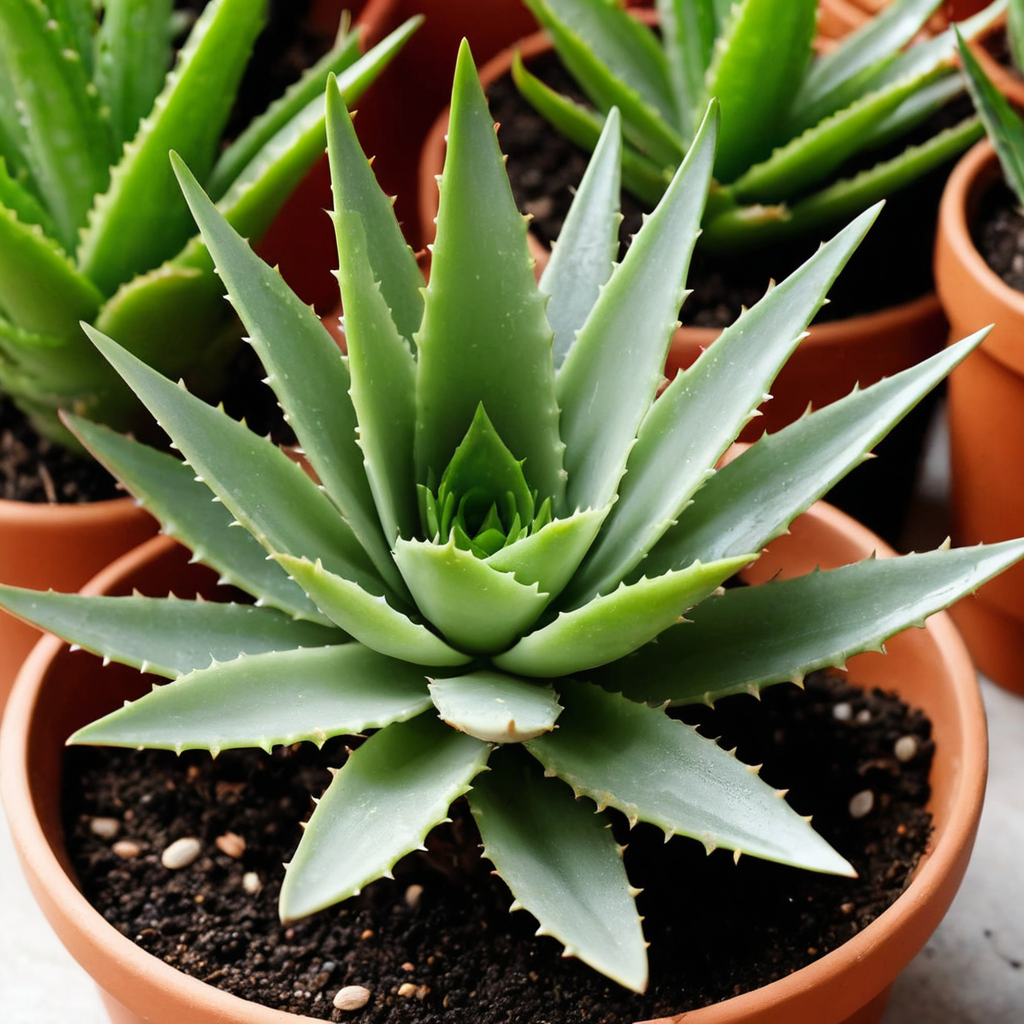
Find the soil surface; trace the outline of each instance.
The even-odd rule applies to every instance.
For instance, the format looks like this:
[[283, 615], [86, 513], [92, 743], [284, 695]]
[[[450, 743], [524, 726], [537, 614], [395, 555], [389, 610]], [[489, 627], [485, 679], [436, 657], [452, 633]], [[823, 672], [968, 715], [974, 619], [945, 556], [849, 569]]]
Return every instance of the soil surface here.
[[[830, 300], [817, 315], [816, 322], [841, 319], [898, 305], [932, 291], [931, 261], [938, 203], [952, 161], [890, 198], [876, 223], [831, 290]], [[491, 113], [501, 126], [498, 134], [519, 208], [533, 216], [532, 230], [547, 246], [558, 237], [574, 191], [588, 163], [589, 155], [561, 136], [521, 97], [509, 75], [495, 82], [488, 90]], [[762, 297], [771, 278], [779, 282], [811, 256], [819, 244], [842, 228], [841, 224], [824, 225], [819, 235], [772, 246], [768, 249], [712, 258], [698, 244], [687, 281], [693, 290], [680, 313], [683, 324], [723, 328]], [[918, 142], [973, 113], [968, 99], [950, 104], [936, 118], [889, 150], [878, 150], [843, 168], [844, 177], [901, 151], [909, 142]], [[578, 89], [552, 53], [531, 60], [529, 70], [559, 91], [582, 102]], [[622, 245], [639, 229], [643, 208], [628, 192], [622, 192]]]
[[1000, 183], [990, 188], [982, 198], [972, 229], [972, 237], [979, 252], [994, 272], [1009, 286], [1024, 293], [1024, 219], [1018, 199], [1005, 184]]
[[[278, 924], [276, 908], [284, 861], [290, 859], [312, 801], [328, 784], [328, 767], [344, 763], [344, 744], [333, 740], [319, 753], [308, 743], [274, 753], [236, 752], [218, 756], [72, 748], [66, 754], [65, 824], [71, 853], [86, 895], [112, 924], [152, 954], [199, 978], [271, 1007], [322, 1019], [378, 1024], [507, 1024], [511, 1021], [623, 1024], [709, 1004], [782, 977], [809, 963], [856, 934], [899, 896], [929, 837], [927, 776], [933, 751], [928, 720], [892, 697], [851, 689], [838, 672], [811, 676], [803, 693], [789, 684], [771, 688], [760, 702], [744, 695], [720, 701], [716, 709], [687, 709], [686, 718], [751, 764], [763, 764], [762, 777], [777, 787], [791, 786], [788, 801], [852, 862], [861, 876], [853, 880], [812, 874], [719, 850], [707, 857], [701, 844], [680, 837], [665, 845], [660, 831], [641, 824], [632, 833], [617, 819], [632, 883], [646, 889], [638, 902], [651, 948], [652, 981], [646, 996], [632, 995], [578, 962], [561, 958], [559, 943], [532, 935], [537, 925], [527, 913], [507, 913], [512, 896], [479, 857], [473, 823], [461, 801], [453, 809], [454, 821], [431, 832], [427, 851], [400, 860], [393, 880], [374, 882], [358, 897], [286, 928]], [[198, 839], [199, 854], [190, 865], [171, 871], [161, 865], [162, 850], [183, 836]], [[363, 985], [370, 993], [365, 1009], [345, 1014], [332, 1006], [339, 988]]]

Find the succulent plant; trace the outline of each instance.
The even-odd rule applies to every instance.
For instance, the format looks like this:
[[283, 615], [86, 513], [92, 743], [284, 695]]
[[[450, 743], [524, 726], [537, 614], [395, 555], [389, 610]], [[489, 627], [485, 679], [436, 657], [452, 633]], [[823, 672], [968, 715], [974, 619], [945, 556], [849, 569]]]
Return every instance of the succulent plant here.
[[[560, 59], [594, 107], [586, 106], [549, 88], [516, 59], [512, 74], [523, 95], [563, 134], [586, 149], [595, 146], [607, 111], [614, 105], [621, 111], [624, 137], [623, 184], [646, 205], [655, 204], [690, 144], [710, 96], [721, 103], [721, 133], [700, 245], [709, 251], [725, 252], [764, 244], [845, 221], [956, 155], [982, 134], [973, 117], [870, 165], [870, 152], [897, 142], [963, 90], [954, 65], [956, 46], [953, 27], [934, 38], [909, 44], [939, 4], [939, 0], [897, 0], [826, 54], [813, 55], [817, 0], [657, 0], [660, 34], [626, 12], [621, 0], [524, 0], [549, 33]], [[968, 37], [991, 23], [1007, 4], [1000, 0], [960, 25]], [[852, 162], [863, 169], [843, 177]]]
[[877, 211], [865, 212], [750, 310], [656, 399], [711, 175], [718, 122], [713, 103], [672, 182], [620, 265], [613, 265], [619, 174], [618, 114], [613, 110], [546, 274], [538, 286], [483, 94], [466, 45], [459, 55], [431, 275], [426, 288], [334, 85], [327, 86], [327, 119], [347, 353], [220, 215], [179, 158], [174, 164], [212, 257], [301, 445], [306, 466], [164, 377], [96, 329], [87, 332], [176, 443], [185, 462], [72, 415], [67, 421], [86, 444], [198, 559], [256, 598], [255, 606], [140, 597], [81, 597], [0, 587], [2, 605], [101, 655], [174, 680], [76, 732], [68, 742], [175, 750], [274, 746], [365, 733], [318, 802], [284, 877], [279, 912], [289, 921], [333, 905], [389, 872], [465, 794], [489, 857], [516, 899], [570, 953], [631, 990], [646, 987], [647, 961], [641, 922], [610, 821], [651, 822], [673, 835], [813, 870], [849, 874], [851, 865], [748, 766], [668, 713], [667, 709], [792, 680], [871, 648], [958, 598], [1024, 554], [1024, 541], [876, 560], [756, 587], [721, 587], [867, 452], [883, 433], [980, 341], [984, 332], [757, 442], [716, 472], [714, 468], [758, 405]]
[[139, 404], [83, 334], [78, 321], [91, 322], [164, 371], [201, 382], [215, 373], [239, 339], [207, 250], [194, 236], [194, 225], [166, 158], [171, 147], [187, 158], [229, 220], [248, 237], [258, 238], [325, 146], [321, 97], [329, 72], [339, 73], [349, 100], [354, 101], [401, 47], [419, 21], [410, 21], [363, 57], [357, 35], [343, 28], [332, 50], [221, 152], [223, 131], [254, 42], [266, 18], [265, 3], [252, 0], [212, 0], [195, 23], [170, 72], [173, 0], [6, 0], [0, 6], [0, 386], [44, 434], [67, 443], [73, 440], [58, 421], [57, 410], [66, 407], [123, 429], [131, 425]]
[[[969, 92], [999, 160], [1006, 185], [1012, 190], [1019, 204], [1024, 205], [1024, 121], [987, 75], [962, 38], [958, 37], [962, 68]], [[1024, 6], [1020, 13], [1024, 18]]]

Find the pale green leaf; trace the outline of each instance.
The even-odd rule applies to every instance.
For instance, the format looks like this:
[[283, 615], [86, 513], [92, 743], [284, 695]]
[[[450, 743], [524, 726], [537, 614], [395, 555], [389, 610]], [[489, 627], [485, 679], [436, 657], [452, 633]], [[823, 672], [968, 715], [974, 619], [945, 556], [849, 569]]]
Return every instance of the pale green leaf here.
[[280, 916], [287, 923], [357, 894], [364, 885], [389, 874], [397, 859], [421, 846], [428, 830], [447, 818], [449, 804], [469, 789], [471, 781], [485, 768], [490, 746], [447, 727], [428, 714], [410, 721], [393, 725], [373, 735], [350, 755], [316, 807], [286, 873], [280, 896]]
[[36, 591], [0, 585], [0, 602], [8, 611], [105, 659], [171, 678], [211, 666], [211, 661], [226, 662], [245, 655], [340, 644], [347, 639], [338, 629], [297, 621], [274, 609], [215, 602], [143, 597], [100, 597]]
[[417, 483], [427, 483], [430, 472], [439, 475], [450, 460], [481, 402], [503, 441], [517, 459], [525, 460], [524, 473], [542, 500], [550, 497], [557, 515], [562, 507], [565, 484], [551, 350], [551, 336], [527, 247], [525, 222], [517, 211], [494, 134], [494, 127], [467, 44], [460, 51], [453, 90], [448, 151], [440, 186], [438, 226], [421, 330], [418, 334], [417, 420], [415, 448]]
[[412, 718], [431, 706], [424, 676], [417, 667], [379, 655], [356, 643], [247, 655], [182, 676], [73, 733], [68, 743], [175, 750], [202, 749], [214, 751], [258, 746], [269, 751], [273, 746], [307, 740], [320, 744], [330, 737], [355, 734]]
[[718, 33], [714, 0], [657, 0], [656, 4], [663, 47], [668, 65], [669, 77], [676, 100], [678, 127], [685, 138], [689, 139], [697, 126], [695, 118], [700, 112], [700, 105], [704, 95], [705, 76], [711, 61], [715, 40]]
[[601, 807], [611, 806], [625, 814], [632, 824], [640, 820], [659, 826], [669, 836], [678, 833], [701, 841], [708, 850], [723, 847], [803, 869], [853, 876], [853, 868], [782, 799], [782, 794], [765, 784], [751, 768], [689, 726], [669, 718], [662, 709], [649, 708], [590, 684], [567, 680], [563, 682], [565, 708], [558, 731], [531, 741], [526, 746], [550, 773], [569, 783], [576, 795], [589, 797]]
[[569, 509], [603, 508], [613, 500], [640, 423], [652, 403], [663, 373], [665, 358], [685, 292], [686, 273], [704, 207], [714, 154], [718, 108], [712, 106], [662, 202], [647, 220], [599, 296], [560, 369], [557, 380], [557, 396], [562, 409], [561, 430], [566, 446]]
[[423, 625], [414, 621], [390, 605], [384, 597], [370, 594], [356, 584], [324, 569], [320, 564], [279, 554], [275, 559], [303, 589], [327, 616], [366, 646], [385, 655], [427, 666], [454, 666], [464, 664], [470, 660], [469, 656], [453, 649]]
[[757, 558], [757, 554], [747, 554], [736, 558], [724, 559], [703, 565], [698, 562], [683, 570], [621, 586], [610, 594], [599, 597], [572, 611], [562, 612], [549, 624], [527, 635], [509, 650], [491, 659], [501, 670], [530, 677], [556, 677], [583, 671], [618, 659], [646, 644], [672, 625], [690, 608], [702, 601], [736, 571]]
[[400, 539], [395, 546], [394, 557], [420, 611], [455, 647], [472, 654], [489, 654], [505, 649], [538, 619], [550, 599], [535, 585], [520, 584], [511, 573], [498, 571], [472, 553], [456, 546], [454, 537], [445, 544]]
[[492, 770], [479, 778], [468, 800], [480, 831], [485, 854], [514, 894], [513, 910], [525, 909], [540, 921], [539, 934], [552, 936], [565, 945], [565, 955], [574, 956], [624, 986], [640, 993], [646, 988], [648, 977], [646, 945], [620, 849], [602, 815], [594, 814], [590, 803], [574, 800], [571, 791], [558, 779], [545, 779], [537, 766], [518, 752], [507, 749], [493, 755]]
[[831, 666], [843, 666], [849, 657], [868, 650], [880, 650], [886, 640], [910, 626], [923, 626], [926, 618], [968, 594], [1024, 556], [1024, 540], [866, 561], [842, 568], [749, 587], [734, 588], [694, 609], [688, 617], [691, 621], [663, 633], [658, 642], [594, 675], [601, 685], [634, 699], [684, 704], [711, 701], [730, 694], [753, 691], [775, 682], [800, 681], [810, 671]]
[[548, 685], [516, 678], [502, 673], [482, 670], [455, 677], [430, 681], [429, 691], [440, 716], [449, 726], [489, 743], [512, 743], [534, 738], [553, 729], [561, 710], [557, 693]]

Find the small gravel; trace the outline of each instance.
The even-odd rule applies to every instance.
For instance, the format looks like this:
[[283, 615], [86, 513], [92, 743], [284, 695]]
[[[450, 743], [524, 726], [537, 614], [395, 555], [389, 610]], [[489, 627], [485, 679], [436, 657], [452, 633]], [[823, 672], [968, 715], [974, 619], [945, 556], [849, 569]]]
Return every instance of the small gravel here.
[[192, 864], [200, 855], [202, 848], [200, 841], [193, 837], [183, 837], [171, 843], [163, 852], [161, 856], [161, 862], [166, 869], [173, 870], [179, 870]]
[[333, 1004], [336, 1009], [347, 1011], [361, 1010], [368, 1002], [372, 993], [365, 987], [357, 985], [350, 985], [340, 989], [334, 997]]

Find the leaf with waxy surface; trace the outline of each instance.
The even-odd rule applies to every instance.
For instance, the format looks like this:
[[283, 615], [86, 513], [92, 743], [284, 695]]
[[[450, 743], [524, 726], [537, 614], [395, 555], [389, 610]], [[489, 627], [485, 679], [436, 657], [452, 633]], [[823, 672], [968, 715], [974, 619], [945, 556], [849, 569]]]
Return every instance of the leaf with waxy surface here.
[[[568, 598], [577, 601], [615, 586], [641, 560], [681, 513], [717, 461], [740, 432], [803, 335], [806, 326], [823, 303], [828, 290], [878, 214], [876, 207], [861, 215], [781, 284], [775, 287], [715, 340], [691, 368], [679, 375], [655, 403], [643, 421], [608, 521], [571, 585]], [[648, 576], [664, 571], [642, 566]], [[760, 550], [755, 543], [743, 550]]]
[[1024, 556], [1024, 540], [860, 562], [846, 567], [729, 591], [705, 602], [690, 613], [690, 622], [661, 634], [658, 645], [651, 645], [630, 658], [607, 667], [593, 677], [604, 686], [638, 700], [694, 704], [788, 680], [800, 681], [807, 672], [830, 666], [842, 666], [849, 657], [867, 650], [879, 650], [886, 639], [911, 626], [923, 626], [926, 618], [968, 594]]
[[136, 596], [95, 598], [49, 591], [45, 593], [0, 585], [0, 597], [7, 609], [89, 651], [110, 660], [172, 678], [209, 666], [212, 660], [223, 663], [244, 654], [255, 655], [270, 651], [338, 644], [348, 639], [339, 630], [311, 623], [299, 623], [275, 609], [225, 603]]
[[487, 744], [449, 728], [428, 714], [394, 725], [375, 734], [349, 755], [314, 810], [286, 873], [280, 896], [280, 918], [288, 923], [358, 893], [364, 885], [390, 873], [390, 869], [400, 857], [419, 847], [428, 830], [445, 819], [451, 802], [468, 790], [473, 779], [485, 768], [490, 748]]
[[562, 682], [564, 710], [559, 731], [527, 742], [527, 748], [550, 773], [570, 784], [576, 794], [622, 811], [633, 824], [639, 819], [656, 825], [669, 834], [682, 834], [701, 841], [709, 850], [719, 846], [806, 869], [853, 876], [853, 868], [748, 766], [688, 725], [669, 718], [661, 709], [650, 708], [590, 684], [567, 680]]
[[416, 480], [423, 483], [446, 467], [482, 402], [504, 445], [524, 464], [525, 477], [542, 498], [551, 498], [556, 514], [561, 511], [565, 484], [551, 351], [551, 332], [544, 314], [544, 302], [537, 290], [526, 240], [526, 226], [514, 203], [488, 108], [466, 43], [459, 52], [452, 98], [449, 146], [441, 181], [437, 231], [421, 329], [416, 337], [419, 350], [417, 379]]
[[506, 671], [532, 677], [556, 677], [581, 671], [617, 659], [651, 641], [695, 604], [703, 600], [736, 571], [757, 558], [756, 552], [703, 565], [698, 562], [685, 569], [635, 583], [594, 599], [574, 610], [559, 613], [554, 621], [525, 636], [506, 652], [491, 659], [496, 666]]
[[432, 680], [429, 685], [430, 695], [442, 719], [453, 728], [489, 743], [512, 743], [534, 738], [553, 729], [561, 710], [557, 694], [550, 686], [516, 678], [503, 673], [481, 670], [449, 678]]
[[481, 834], [485, 856], [491, 861], [516, 898], [511, 909], [525, 909], [540, 921], [539, 934], [550, 935], [565, 945], [565, 954], [575, 956], [624, 986], [640, 993], [645, 990], [648, 978], [645, 941], [620, 849], [607, 825], [587, 802], [574, 800], [570, 789], [558, 779], [545, 779], [537, 765], [517, 751], [506, 748], [492, 756], [492, 770], [478, 779], [468, 800]]
[[422, 670], [407, 663], [384, 657], [355, 642], [341, 645], [256, 654], [188, 673], [73, 733], [68, 744], [90, 744], [175, 750], [204, 749], [213, 751], [258, 746], [268, 751], [275, 745], [307, 740], [322, 744], [326, 739], [404, 721], [432, 706]]
[[403, 613], [390, 605], [384, 597], [368, 593], [353, 582], [324, 569], [321, 563], [278, 554], [275, 559], [310, 596], [324, 613], [363, 644], [385, 655], [428, 666], [458, 666], [470, 660], [468, 656], [452, 648], [422, 624], [414, 622]]
[[603, 508], [613, 500], [639, 425], [651, 404], [662, 375], [671, 335], [678, 323], [678, 311], [686, 292], [686, 275], [707, 192], [713, 162], [718, 119], [716, 104], [711, 105], [690, 149], [657, 209], [646, 221], [599, 296], [557, 375], [557, 397], [562, 410], [561, 433], [567, 449], [568, 501], [571, 508]]

